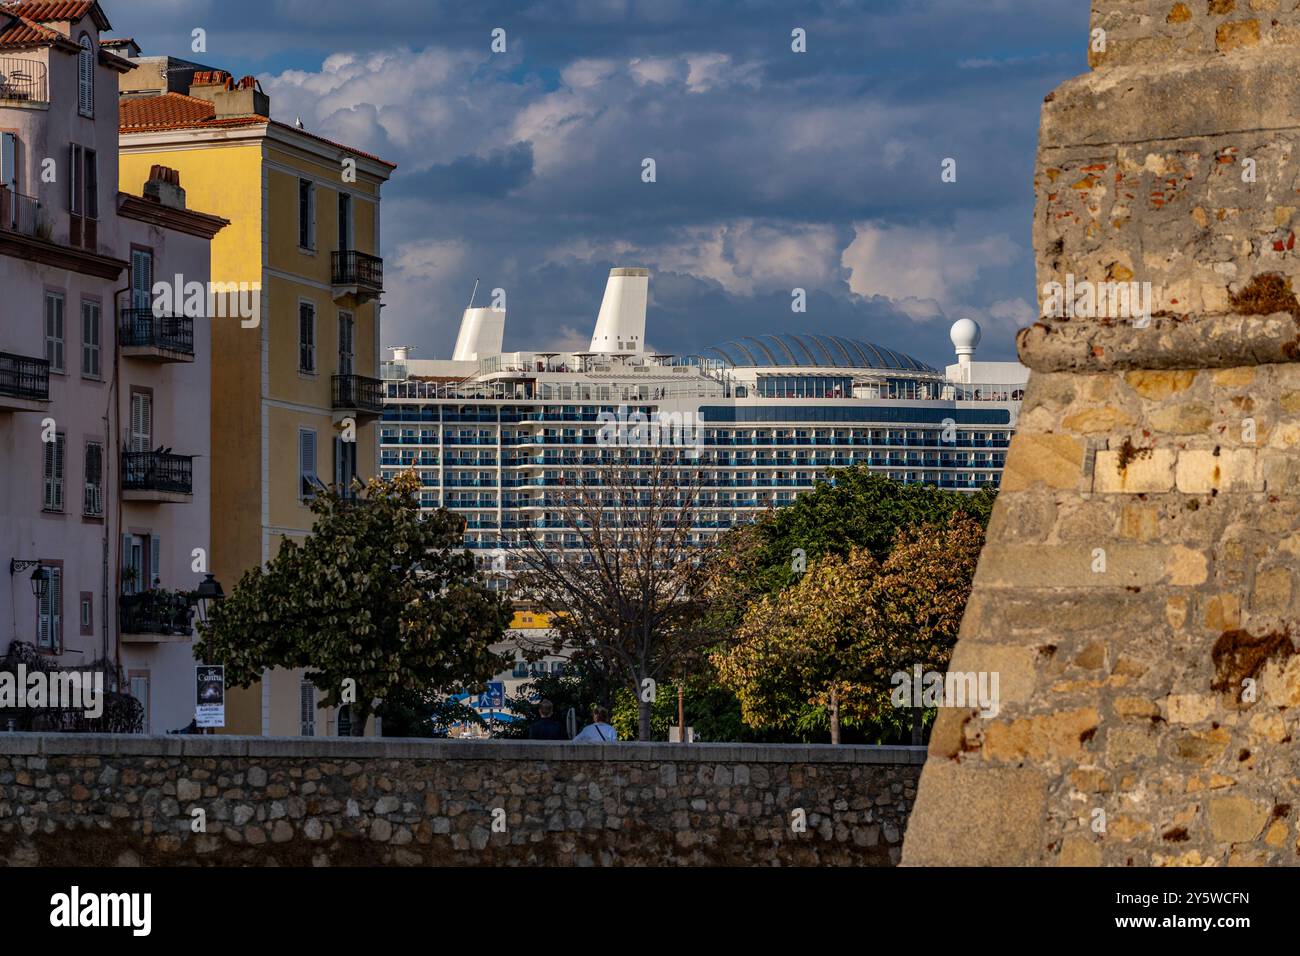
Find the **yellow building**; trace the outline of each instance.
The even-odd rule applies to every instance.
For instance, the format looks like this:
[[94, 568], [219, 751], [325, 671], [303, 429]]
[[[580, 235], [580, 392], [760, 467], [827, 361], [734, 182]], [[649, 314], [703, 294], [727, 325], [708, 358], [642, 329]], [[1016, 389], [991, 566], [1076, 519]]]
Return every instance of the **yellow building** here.
[[[382, 409], [379, 379], [380, 190], [395, 166], [374, 156], [269, 118], [269, 100], [251, 76], [235, 81], [229, 74], [170, 57], [141, 57], [133, 44], [120, 49], [138, 66], [120, 86], [120, 187], [138, 194], [155, 163], [178, 170], [193, 205], [230, 221], [211, 245], [212, 283], [243, 284], [220, 295], [212, 325], [211, 570], [228, 591], [248, 569], [269, 561], [285, 538], [308, 533], [314, 519], [308, 506], [315, 487], [377, 474], [377, 420]], [[317, 693], [298, 671], [276, 671], [250, 689], [228, 692], [225, 732], [270, 735], [334, 735], [347, 732], [347, 715], [316, 708]]]

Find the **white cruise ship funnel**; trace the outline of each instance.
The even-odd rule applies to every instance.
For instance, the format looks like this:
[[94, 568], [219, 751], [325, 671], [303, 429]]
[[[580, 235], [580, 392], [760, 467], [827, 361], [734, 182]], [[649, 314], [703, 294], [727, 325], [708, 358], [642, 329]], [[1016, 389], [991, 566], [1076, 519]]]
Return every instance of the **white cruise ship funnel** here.
[[642, 268], [613, 268], [610, 272], [589, 350], [598, 353], [621, 352], [643, 352], [644, 346], [649, 270]]
[[501, 354], [503, 342], [506, 311], [493, 309], [488, 307], [467, 308], [464, 312], [452, 358], [453, 361], [476, 361], [481, 358]]

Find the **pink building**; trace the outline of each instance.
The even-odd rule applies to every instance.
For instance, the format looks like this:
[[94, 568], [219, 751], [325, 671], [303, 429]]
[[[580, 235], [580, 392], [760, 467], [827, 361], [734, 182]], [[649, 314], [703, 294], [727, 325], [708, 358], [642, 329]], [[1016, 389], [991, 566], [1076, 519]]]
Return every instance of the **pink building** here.
[[210, 335], [207, 318], [155, 313], [154, 283], [209, 281], [209, 242], [226, 220], [184, 208], [184, 192], [174, 171], [157, 166], [141, 197], [118, 193], [118, 77], [134, 65], [99, 45], [109, 21], [95, 0], [27, 0], [0, 3], [0, 569], [10, 572], [0, 591], [0, 654], [14, 641], [30, 642], [65, 667], [110, 660], [145, 707], [145, 730], [155, 732], [183, 728], [194, 714], [194, 665], [189, 611], [181, 595], [199, 585], [209, 546]]

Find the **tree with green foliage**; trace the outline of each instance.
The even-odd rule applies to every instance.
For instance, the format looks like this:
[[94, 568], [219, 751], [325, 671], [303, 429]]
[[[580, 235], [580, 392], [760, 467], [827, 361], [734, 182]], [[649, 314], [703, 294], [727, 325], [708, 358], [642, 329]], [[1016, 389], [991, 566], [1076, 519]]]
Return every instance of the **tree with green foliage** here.
[[883, 560], [893, 545], [897, 530], [928, 524], [945, 524], [953, 515], [964, 514], [986, 528], [997, 491], [991, 485], [971, 494], [940, 489], [929, 485], [907, 485], [870, 472], [864, 465], [832, 470], [828, 480], [819, 480], [813, 490], [797, 497], [790, 505], [773, 511], [757, 523], [731, 531], [727, 545], [735, 557], [732, 567], [733, 586], [752, 596], [775, 593], [797, 581], [807, 566], [824, 555], [847, 556], [853, 549], [863, 549], [876, 560]]
[[[352, 734], [361, 735], [375, 704], [399, 693], [428, 694], [453, 686], [480, 687], [507, 663], [490, 646], [502, 640], [512, 615], [507, 600], [485, 587], [463, 545], [463, 519], [444, 510], [421, 515], [416, 475], [408, 471], [391, 479], [373, 479], [354, 495], [343, 495], [338, 488], [323, 489], [310, 503], [315, 519], [310, 535], [300, 542], [287, 538], [268, 565], [247, 570], [228, 598], [218, 603], [203, 626], [194, 653], [197, 660], [225, 665], [227, 685], [247, 687], [269, 668], [301, 668], [323, 696], [321, 706], [350, 706]], [[355, 689], [355, 700], [348, 699], [347, 689]]]
[[[810, 706], [827, 712], [832, 743], [840, 743], [842, 722], [896, 724], [900, 718], [891, 700], [895, 674], [919, 664], [926, 670], [945, 670], [970, 590], [983, 537], [983, 525], [965, 514], [954, 514], [947, 523], [900, 528], [883, 562], [864, 547], [852, 547], [845, 557], [831, 552], [814, 561], [797, 581], [773, 595], [763, 595], [749, 605], [737, 631], [738, 642], [713, 653], [721, 682], [739, 696], [744, 721], [753, 727], [796, 726]], [[920, 711], [914, 711], [914, 740], [920, 735]]]

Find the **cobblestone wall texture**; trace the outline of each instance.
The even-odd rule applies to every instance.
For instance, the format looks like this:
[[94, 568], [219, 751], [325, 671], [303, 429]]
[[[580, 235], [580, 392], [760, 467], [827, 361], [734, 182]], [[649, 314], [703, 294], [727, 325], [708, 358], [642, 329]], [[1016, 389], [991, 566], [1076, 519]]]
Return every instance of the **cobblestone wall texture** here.
[[1092, 55], [1093, 71], [1049, 93], [1042, 110], [1034, 224], [1040, 306], [1049, 282], [1151, 282], [1153, 316], [1148, 324], [1120, 311], [1070, 319], [1049, 314], [1019, 336], [1020, 355], [1033, 372], [952, 667], [1001, 671], [1002, 708], [994, 718], [954, 709], [940, 713], [906, 841], [904, 864], [1149, 865], [1295, 865], [1300, 837], [1300, 655], [1296, 654], [1300, 599], [1300, 315], [1297, 301], [1300, 107], [1293, 80], [1300, 58], [1300, 14], [1296, 0], [1097, 0], [1091, 27], [1105, 31], [1106, 52]]
[[[920, 748], [799, 746], [626, 744], [609, 746], [519, 742], [426, 741], [0, 734], [0, 863], [11, 865], [849, 865], [886, 866], [896, 864], [924, 753]], [[195, 832], [196, 810], [202, 811], [205, 832]]]

